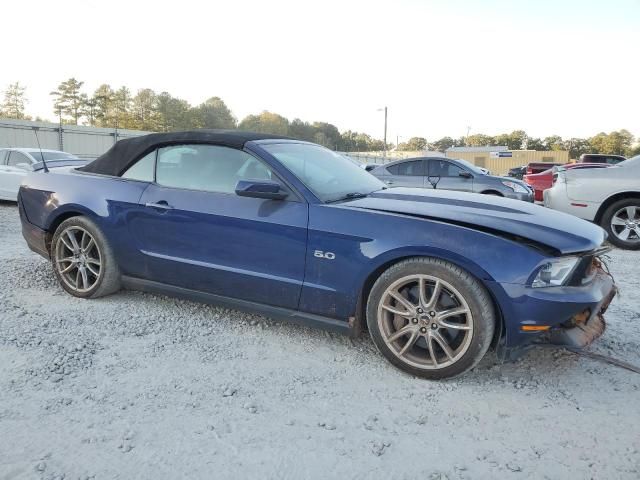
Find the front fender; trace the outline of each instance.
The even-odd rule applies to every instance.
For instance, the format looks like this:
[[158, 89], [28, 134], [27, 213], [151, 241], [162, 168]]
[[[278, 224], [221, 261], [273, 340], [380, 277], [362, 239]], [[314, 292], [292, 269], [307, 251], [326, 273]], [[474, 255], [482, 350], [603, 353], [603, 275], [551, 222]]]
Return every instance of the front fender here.
[[[544, 254], [532, 247], [508, 238], [462, 226], [439, 221], [361, 209], [356, 209], [311, 205], [310, 209], [308, 251], [304, 283], [300, 301], [300, 309], [327, 316], [346, 319], [355, 316], [362, 296], [384, 269], [402, 259], [415, 256], [429, 256], [448, 261], [467, 271], [485, 284], [506, 283], [524, 284], [538, 264], [544, 258]], [[315, 251], [334, 253], [334, 260], [314, 256]]]

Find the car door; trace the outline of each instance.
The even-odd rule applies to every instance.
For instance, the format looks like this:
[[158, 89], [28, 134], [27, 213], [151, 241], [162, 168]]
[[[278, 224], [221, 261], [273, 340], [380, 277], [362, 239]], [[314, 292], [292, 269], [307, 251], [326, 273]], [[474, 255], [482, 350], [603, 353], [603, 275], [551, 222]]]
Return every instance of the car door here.
[[427, 180], [426, 184], [427, 188], [432, 188], [448, 190], [464, 191], [473, 192], [473, 175], [469, 172], [449, 160], [437, 158], [428, 159], [427, 176]]
[[0, 175], [0, 194], [5, 198], [16, 200], [20, 185], [23, 179], [31, 169], [32, 161], [28, 156], [21, 152], [13, 150], [8, 152], [8, 157], [2, 167], [2, 171]]
[[387, 167], [386, 166], [387, 174], [382, 179], [387, 184], [391, 186], [414, 187], [424, 187], [425, 177], [424, 159], [417, 159], [396, 163]]
[[[303, 280], [307, 237], [308, 204], [282, 182], [268, 166], [256, 157], [244, 151], [213, 145], [176, 145], [156, 150], [155, 179], [144, 192], [139, 201], [141, 208], [130, 220], [130, 231], [146, 261], [146, 277], [154, 281], [239, 299], [290, 308], [297, 307]], [[239, 179], [274, 179], [290, 194], [284, 201], [242, 197], [235, 194], [235, 187]]]

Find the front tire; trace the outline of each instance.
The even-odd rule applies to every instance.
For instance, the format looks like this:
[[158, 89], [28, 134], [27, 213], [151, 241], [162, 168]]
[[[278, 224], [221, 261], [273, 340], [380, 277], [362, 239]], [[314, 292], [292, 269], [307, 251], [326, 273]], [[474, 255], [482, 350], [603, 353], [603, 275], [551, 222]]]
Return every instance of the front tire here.
[[117, 263], [107, 240], [95, 223], [85, 217], [77, 216], [63, 221], [56, 230], [53, 237], [51, 247], [51, 260], [56, 277], [65, 291], [74, 296], [82, 298], [96, 298], [113, 293], [120, 289], [120, 273]]
[[640, 199], [636, 198], [629, 198], [620, 200], [615, 202], [606, 209], [601, 221], [601, 227], [607, 231], [609, 241], [616, 246], [625, 249], [635, 250], [640, 249]]
[[492, 300], [483, 286], [467, 272], [448, 262], [432, 258], [412, 258], [395, 264], [383, 273], [375, 283], [370, 293], [367, 305], [367, 325], [373, 341], [380, 352], [396, 367], [410, 374], [429, 379], [442, 379], [459, 375], [474, 367], [484, 356], [489, 348], [495, 329], [495, 313]]

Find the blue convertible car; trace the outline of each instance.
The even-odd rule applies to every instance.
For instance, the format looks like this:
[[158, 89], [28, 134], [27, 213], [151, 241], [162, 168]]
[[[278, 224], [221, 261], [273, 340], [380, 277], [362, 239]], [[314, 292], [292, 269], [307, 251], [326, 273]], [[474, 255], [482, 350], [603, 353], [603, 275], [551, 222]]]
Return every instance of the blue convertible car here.
[[75, 297], [94, 298], [112, 293], [123, 287], [156, 292], [261, 312], [268, 316], [353, 334], [366, 327], [378, 349], [392, 364], [411, 374], [433, 379], [449, 377], [471, 369], [492, 346], [505, 353], [536, 342], [549, 341], [582, 346], [600, 336], [604, 329], [602, 314], [615, 294], [614, 282], [602, 268], [599, 258], [606, 235], [601, 228], [580, 219], [523, 202], [460, 192], [389, 187], [339, 154], [314, 144], [263, 134], [234, 131], [198, 131], [148, 135], [119, 141], [108, 152], [85, 167], [33, 172], [27, 177], [18, 195], [24, 237], [31, 249], [50, 259], [62, 288]]

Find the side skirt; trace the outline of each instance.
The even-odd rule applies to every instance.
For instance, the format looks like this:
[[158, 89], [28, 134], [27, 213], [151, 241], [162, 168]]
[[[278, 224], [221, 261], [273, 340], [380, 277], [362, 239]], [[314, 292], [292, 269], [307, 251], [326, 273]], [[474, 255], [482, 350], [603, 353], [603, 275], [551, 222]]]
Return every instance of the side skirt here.
[[322, 316], [285, 308], [272, 306], [218, 295], [133, 277], [123, 276], [122, 281], [124, 287], [129, 289], [181, 298], [188, 300], [220, 306], [263, 315], [272, 319], [330, 331], [342, 334], [351, 335], [352, 329], [348, 321], [344, 321]]

